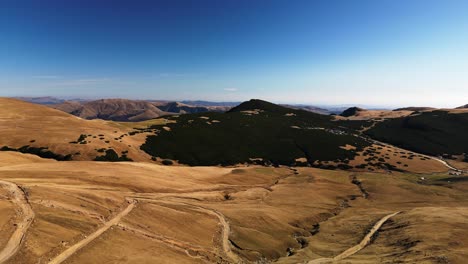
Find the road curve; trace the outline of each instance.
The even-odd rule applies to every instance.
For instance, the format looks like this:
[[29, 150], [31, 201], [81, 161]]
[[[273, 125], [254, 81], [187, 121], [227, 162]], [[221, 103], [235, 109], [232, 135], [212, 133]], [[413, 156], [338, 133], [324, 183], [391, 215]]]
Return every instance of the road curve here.
[[13, 183], [1, 180], [0, 181], [0, 185], [6, 189], [12, 194], [13, 198], [13, 202], [21, 208], [21, 213], [23, 217], [19, 223], [16, 223], [16, 229], [11, 236], [6, 245], [0, 252], [0, 263], [3, 263], [16, 254], [20, 247], [26, 233], [34, 218], [34, 213], [30, 205], [27, 200], [26, 196], [22, 189], [17, 185]]
[[425, 155], [428, 157], [441, 163], [447, 167], [448, 168], [454, 171], [460, 172], [464, 172], [463, 170], [456, 168], [448, 163], [448, 162], [440, 158], [435, 157], [431, 156], [429, 156]]
[[[230, 226], [227, 220], [223, 214], [217, 210], [197, 205], [184, 202], [172, 201], [156, 199], [148, 198], [139, 198], [133, 197], [133, 199], [143, 200], [147, 200], [163, 204], [168, 204], [183, 205], [191, 207], [195, 210], [209, 215], [215, 216], [218, 220], [221, 227], [221, 237], [222, 243], [221, 245], [223, 253], [229, 258], [232, 263], [244, 263], [243, 259], [236, 254], [236, 253], [232, 251], [231, 247], [231, 243], [229, 239], [230, 231]], [[170, 197], [173, 198], [183, 199], [186, 197]]]
[[410, 150], [395, 146], [391, 144], [380, 141], [374, 139], [370, 139], [373, 143], [378, 144], [384, 145], [390, 147], [399, 148], [399, 149], [412, 152], [427, 158], [437, 161], [441, 163], [446, 167], [451, 170], [457, 171], [460, 172], [464, 172], [464, 171], [453, 166], [448, 163], [448, 162], [441, 158], [425, 154], [420, 153]]
[[309, 261], [308, 264], [328, 263], [341, 260], [353, 255], [364, 248], [365, 247], [370, 243], [372, 237], [388, 219], [400, 213], [401, 212], [396, 212], [385, 216], [378, 221], [371, 229], [361, 241], [360, 243], [350, 248], [349, 248], [340, 254], [332, 258], [322, 258]]
[[231, 250], [231, 243], [229, 239], [230, 230], [230, 226], [223, 214], [214, 209], [210, 209], [203, 207], [199, 207], [201, 210], [216, 216], [218, 219], [222, 227], [222, 244], [223, 250], [227, 257], [231, 259], [234, 263], [243, 263], [243, 260], [235, 253]]
[[84, 239], [80, 241], [72, 246], [68, 248], [53, 259], [48, 264], [57, 264], [61, 263], [82, 248], [91, 242], [114, 225], [117, 225], [122, 218], [132, 211], [136, 204], [136, 200], [131, 200], [129, 205], [122, 211], [109, 221], [104, 223], [104, 225], [88, 236]]

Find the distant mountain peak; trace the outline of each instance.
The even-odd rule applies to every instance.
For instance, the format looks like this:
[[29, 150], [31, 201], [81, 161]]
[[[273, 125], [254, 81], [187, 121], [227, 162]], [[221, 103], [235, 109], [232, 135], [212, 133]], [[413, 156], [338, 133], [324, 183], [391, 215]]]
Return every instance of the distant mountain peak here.
[[359, 112], [366, 111], [365, 109], [357, 107], [351, 107], [343, 111], [340, 115], [344, 117], [348, 117], [356, 115]]
[[257, 110], [255, 109], [271, 112], [284, 112], [292, 109], [287, 108], [273, 103], [258, 99], [251, 99], [251, 100], [244, 102], [237, 106], [231, 109], [229, 112], [238, 112], [252, 110]]

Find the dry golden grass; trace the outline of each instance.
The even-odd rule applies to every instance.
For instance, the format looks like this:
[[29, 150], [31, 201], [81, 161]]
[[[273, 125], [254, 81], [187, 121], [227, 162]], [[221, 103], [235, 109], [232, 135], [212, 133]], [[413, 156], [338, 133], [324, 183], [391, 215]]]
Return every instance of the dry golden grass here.
[[[37, 105], [9, 98], [0, 98], [0, 146], [7, 146], [17, 148], [27, 145], [38, 147], [47, 147], [55, 153], [64, 155], [73, 154], [73, 160], [92, 160], [97, 156], [103, 155], [95, 150], [105, 148], [112, 148], [119, 154], [123, 151], [128, 151], [128, 156], [137, 161], [149, 161], [150, 157], [145, 153], [139, 149], [145, 138], [142, 133], [135, 137], [131, 136], [126, 136], [121, 139], [115, 139], [133, 130], [133, 123], [124, 124], [120, 123], [114, 123], [102, 120], [85, 120], [45, 106]], [[71, 144], [70, 142], [77, 140], [81, 134], [90, 135], [86, 138], [87, 144]], [[152, 122], [163, 122], [161, 121], [146, 121], [142, 123], [135, 123], [135, 127], [143, 126]]]
[[393, 212], [401, 212], [384, 223], [371, 244], [355, 254], [337, 263], [392, 263], [396, 262], [411, 263], [463, 263], [467, 256], [466, 252], [468, 241], [465, 237], [468, 232], [466, 218], [467, 195], [465, 183], [447, 183], [440, 187], [439, 180], [447, 175], [426, 175], [426, 179], [422, 184], [419, 175], [402, 174], [384, 175], [375, 173], [355, 174], [368, 194], [367, 199], [357, 199], [349, 202], [350, 207], [343, 211], [338, 215], [320, 224], [320, 232], [309, 238], [308, 246], [290, 257], [280, 259], [279, 263], [299, 263], [306, 259], [330, 258], [338, 255], [347, 249], [359, 243], [371, 226], [383, 216]]
[[[370, 158], [371, 156], [364, 156], [363, 153], [372, 148], [377, 150], [373, 152], [376, 157], [385, 159], [385, 162], [394, 166], [398, 169], [410, 172], [419, 173], [427, 173], [442, 172], [447, 171], [447, 167], [440, 162], [436, 160], [432, 159], [420, 154], [388, 145], [378, 145], [374, 144], [368, 147], [367, 147], [361, 152], [354, 159], [350, 161], [349, 165], [354, 166], [369, 163], [364, 160]], [[372, 167], [374, 170], [383, 172], [383, 170]], [[364, 171], [368, 170], [367, 168], [365, 169], [361, 169], [356, 171]], [[372, 162], [374, 163], [378, 161], [378, 160]]]
[[336, 119], [341, 120], [357, 120], [386, 119], [397, 118], [407, 116], [413, 113], [413, 111], [402, 110], [398, 111], [386, 110], [362, 110], [364, 111], [359, 111], [354, 115], [349, 117], [335, 116]]
[[110, 126], [114, 126], [120, 129], [124, 129], [143, 128], [147, 128], [148, 126], [155, 125], [161, 125], [175, 122], [174, 120], [170, 120], [162, 118], [158, 119], [152, 119], [144, 121], [134, 122], [125, 122], [107, 121], [107, 122]]
[[2, 188], [0, 191], [0, 234], [2, 234], [0, 237], [0, 248], [4, 248], [10, 236], [2, 235], [5, 234], [12, 234], [15, 228], [13, 224], [15, 219], [15, 206], [8, 200], [10, 196], [7, 190]]
[[[8, 160], [13, 164], [0, 166], [0, 179], [20, 185], [35, 213], [35, 217], [18, 252], [10, 259], [8, 263], [46, 263], [74, 245], [90, 237], [129, 206], [127, 201], [137, 202], [134, 208], [76, 252], [69, 255], [64, 263], [175, 263], [229, 263], [243, 261], [276, 260], [280, 263], [298, 263], [325, 257], [333, 257], [359, 243], [371, 226], [384, 215], [402, 211], [384, 224], [371, 244], [343, 261], [355, 263], [373, 263], [383, 261], [433, 261], [442, 256], [455, 263], [463, 263], [467, 243], [457, 235], [468, 230], [464, 221], [468, 187], [468, 181], [450, 182], [443, 180], [449, 174], [426, 174], [423, 181], [420, 174], [395, 173], [390, 174], [332, 171], [309, 168], [272, 168], [251, 166], [233, 168], [164, 166], [139, 162], [130, 163], [66, 162], [44, 161], [14, 152], [0, 152], [0, 160]], [[0, 199], [0, 226], [5, 238], [15, 230], [12, 223], [18, 220], [14, 202]], [[0, 189], [0, 198], [9, 195]], [[0, 246], [7, 241], [3, 237]]]
[[[338, 173], [332, 178], [324, 178], [314, 169], [301, 169], [297, 172], [284, 168], [245, 167], [241, 168], [197, 167], [168, 167], [145, 163], [49, 162], [23, 163], [26, 155], [10, 152], [1, 152], [0, 157], [10, 159], [17, 158], [22, 163], [0, 167], [0, 179], [18, 184], [24, 190], [36, 216], [26, 235], [24, 243], [11, 262], [16, 263], [44, 263], [72, 245], [83, 239], [125, 207], [125, 199], [136, 199], [138, 203], [134, 210], [122, 219], [119, 226], [114, 226], [83, 249], [72, 255], [71, 262], [81, 263], [96, 253], [95, 261], [116, 260], [109, 252], [118, 252], [116, 257], [128, 252], [125, 262], [135, 263], [142, 259], [148, 261], [159, 259], [163, 262], [178, 259], [182, 261], [229, 262], [230, 258], [225, 249], [230, 242], [222, 238], [226, 228], [219, 224], [225, 221], [230, 231], [227, 235], [235, 244], [250, 251], [232, 249], [243, 258], [253, 261], [262, 257], [273, 259], [283, 256], [285, 248], [298, 246], [292, 233], [307, 233], [306, 229], [316, 221], [332, 214], [342, 201], [352, 195], [359, 195], [358, 190], [347, 179], [346, 174]], [[121, 251], [121, 246], [111, 241], [130, 241], [132, 245], [128, 249]], [[11, 206], [3, 206], [1, 210], [8, 210]], [[159, 254], [160, 250], [166, 250], [168, 254]], [[144, 245], [149, 243], [153, 246], [145, 249]]]
[[[67, 154], [79, 151], [81, 155], [73, 156], [80, 161], [59, 162], [16, 152], [0, 152], [0, 181], [13, 183], [34, 213], [34, 218], [17, 245], [19, 249], [6, 263], [61, 263], [57, 259], [64, 259], [64, 263], [230, 263], [268, 261], [283, 263], [301, 263], [320, 258], [331, 258], [358, 244], [372, 226], [383, 216], [402, 211], [384, 223], [371, 244], [342, 261], [353, 263], [406, 262], [436, 262], [464, 263], [468, 246], [466, 216], [468, 181], [464, 176], [449, 180], [448, 169], [440, 162], [390, 146], [373, 145], [375, 156], [407, 172], [386, 173], [355, 171], [335, 171], [305, 168], [243, 166], [231, 167], [199, 167], [165, 166], [144, 162], [150, 159], [139, 148], [145, 137], [142, 133], [116, 140], [114, 138], [131, 131], [163, 120], [155, 120], [139, 123], [116, 123], [99, 120], [87, 121], [55, 110], [10, 99], [0, 99], [0, 146], [20, 147], [26, 145], [49, 148], [56, 153]], [[10, 189], [1, 186], [0, 193], [0, 255], [24, 217]], [[111, 147], [118, 152], [129, 150], [129, 156], [139, 162], [108, 163], [87, 161], [100, 154], [95, 151], [102, 147]], [[88, 144], [69, 144], [81, 134], [91, 134]], [[360, 165], [366, 157], [361, 154], [350, 165]], [[348, 144], [345, 149], [354, 148]]]

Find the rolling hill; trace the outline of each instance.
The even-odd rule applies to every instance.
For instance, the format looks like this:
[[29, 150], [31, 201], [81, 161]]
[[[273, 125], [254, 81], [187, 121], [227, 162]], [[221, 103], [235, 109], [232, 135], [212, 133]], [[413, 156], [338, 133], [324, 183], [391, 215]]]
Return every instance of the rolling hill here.
[[[226, 113], [215, 112], [179, 115], [142, 122], [118, 122], [99, 120], [86, 120], [48, 107], [0, 97], [0, 149], [0, 173], [0, 202], [0, 262], [13, 263], [196, 263], [261, 263], [266, 262], [289, 263], [318, 262], [343, 256], [343, 252], [353, 252], [342, 258], [351, 263], [376, 263], [383, 260], [409, 263], [449, 261], [462, 264], [466, 256], [467, 183], [466, 176], [448, 176], [448, 168], [439, 162], [412, 152], [369, 141], [347, 124], [364, 121], [337, 120], [333, 117], [287, 108], [259, 100], [245, 102]], [[161, 166], [149, 158], [156, 155], [190, 165], [237, 165], [232, 167], [208, 166]], [[368, 170], [378, 167], [378, 163], [394, 165], [397, 171], [376, 173]], [[466, 121], [449, 113], [440, 119], [454, 119], [447, 126]], [[61, 162], [40, 157], [61, 154]], [[91, 161], [126, 160], [124, 156], [135, 161], [116, 163]], [[328, 170], [288, 165], [303, 165], [342, 170]], [[440, 247], [440, 236], [450, 247]], [[439, 122], [433, 125], [439, 128], [444, 125]], [[64, 160], [70, 154], [72, 161]]]
[[142, 101], [122, 99], [102, 99], [83, 103], [75, 102], [67, 102], [53, 106], [53, 108], [66, 112], [85, 119], [100, 119], [118, 121], [142, 121], [151, 119], [170, 114], [160, 109], [151, 103], [146, 101]]
[[166, 158], [185, 165], [233, 165], [241, 163], [268, 165], [285, 165], [308, 166], [331, 169], [348, 169], [362, 171], [400, 170], [417, 172], [426, 171], [440, 171], [445, 168], [441, 163], [410, 152], [389, 146], [381, 146], [362, 136], [355, 130], [371, 121], [336, 120], [333, 116], [321, 115], [306, 111], [292, 109], [259, 100], [251, 100], [236, 107], [226, 113], [212, 112], [172, 116], [140, 122], [119, 122], [99, 120], [86, 120], [48, 107], [10, 99], [2, 98], [0, 115], [3, 125], [0, 129], [0, 149], [34, 154], [39, 156], [59, 160], [142, 161], [165, 163]]
[[99, 119], [117, 121], [135, 122], [148, 120], [168, 115], [179, 114], [209, 112], [223, 112], [228, 110], [232, 107], [220, 105], [212, 105], [202, 106], [190, 105], [178, 102], [156, 101], [135, 100], [121, 99], [100, 99], [102, 100], [88, 101], [68, 101], [58, 104], [50, 105], [51, 107], [71, 114], [86, 119]]
[[409, 110], [405, 109], [397, 110], [373, 110], [365, 109], [358, 107], [352, 107], [343, 111], [337, 118], [341, 119], [350, 120], [369, 120], [378, 121], [383, 119], [394, 118], [411, 115], [415, 110]]
[[178, 102], [170, 102], [166, 104], [159, 105], [158, 108], [166, 112], [182, 114], [189, 113], [199, 113], [213, 111], [221, 111], [219, 112], [226, 110], [226, 108], [224, 107], [212, 107], [198, 106], [194, 106]]
[[331, 169], [349, 169], [361, 171], [390, 170], [413, 171], [417, 172], [426, 171], [444, 171], [444, 165], [427, 157], [390, 146], [385, 146], [361, 135], [356, 129], [368, 121], [355, 121], [337, 120], [332, 116], [323, 115], [301, 110], [292, 109], [260, 100], [254, 99], [236, 106], [226, 113], [211, 113], [191, 114], [167, 117], [172, 122], [164, 125], [153, 125], [148, 128], [157, 132], [153, 135], [149, 134], [141, 148], [155, 159], [168, 159], [192, 166], [233, 165], [243, 163], [269, 165], [310, 166]]
[[340, 148], [348, 144], [355, 146], [358, 150], [368, 145], [366, 141], [334, 126], [331, 117], [300, 110], [291, 109], [259, 100], [252, 100], [235, 107], [226, 113], [209, 113], [185, 115], [167, 118], [176, 122], [169, 124], [163, 129], [159, 126], [152, 127], [160, 130], [158, 134], [148, 137], [142, 149], [153, 156], [177, 160], [182, 163], [192, 165], [230, 165], [258, 160], [276, 164], [295, 164], [297, 159], [306, 160], [310, 163], [321, 160], [348, 160], [354, 157], [356, 151]]
[[[138, 127], [140, 123], [123, 124], [101, 120], [85, 120], [61, 111], [45, 106], [8, 98], [0, 98], [0, 147], [4, 150], [13, 150], [61, 160], [65, 159], [80, 160], [92, 160], [111, 149], [122, 157], [122, 153], [134, 160], [149, 160], [149, 156], [139, 149], [144, 139], [144, 133], [139, 131], [135, 132], [134, 127]], [[155, 122], [165, 122], [161, 119]]]
[[468, 133], [468, 112], [453, 112], [449, 110], [434, 110], [436, 111], [424, 112], [408, 116], [388, 120], [378, 123], [372, 128], [364, 132], [370, 136], [381, 141], [387, 142], [400, 147], [418, 152], [437, 156], [445, 154], [456, 155], [460, 155], [468, 152], [468, 141], [466, 137]]

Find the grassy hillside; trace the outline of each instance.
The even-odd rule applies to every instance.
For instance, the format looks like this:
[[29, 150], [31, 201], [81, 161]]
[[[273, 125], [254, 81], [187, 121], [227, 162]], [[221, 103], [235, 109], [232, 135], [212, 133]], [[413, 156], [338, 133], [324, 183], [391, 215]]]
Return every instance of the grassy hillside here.
[[[295, 164], [297, 158], [306, 158], [309, 163], [316, 161], [335, 160], [344, 164], [355, 156], [355, 152], [370, 144], [360, 138], [352, 135], [352, 131], [344, 128], [338, 128], [338, 124], [331, 121], [331, 117], [300, 110], [290, 109], [260, 100], [251, 100], [240, 105], [225, 113], [211, 113], [184, 115], [169, 118], [177, 122], [164, 126], [152, 126], [160, 131], [157, 135], [149, 136], [141, 148], [149, 154], [158, 157], [177, 160], [181, 163], [192, 165], [230, 165], [240, 163], [249, 162], [253, 159], [262, 159], [266, 163], [289, 165]], [[343, 148], [347, 143], [358, 148], [353, 150], [347, 150]]]
[[[134, 131], [133, 127], [139, 127], [141, 123], [127, 123], [123, 124], [114, 122], [99, 120], [85, 120], [46, 106], [34, 104], [7, 98], [0, 98], [0, 149], [7, 150], [13, 150], [25, 153], [31, 153], [43, 157], [61, 160], [93, 160], [97, 157], [104, 155], [99, 150], [114, 149], [120, 156], [125, 152], [128, 157], [136, 161], [148, 161], [151, 157], [139, 149], [145, 138], [142, 132], [131, 136], [130, 132]], [[155, 121], [145, 121], [145, 126]]]
[[418, 115], [413, 115], [406, 117], [387, 120], [378, 124], [374, 127], [365, 133], [376, 139], [396, 145], [400, 147], [418, 152], [434, 155], [449, 154], [455, 155], [456, 154], [468, 153], [468, 113], [450, 113], [446, 111], [439, 110], [430, 112], [424, 112]]
[[65, 102], [61, 104], [55, 105], [52, 107], [54, 108], [71, 114], [86, 119], [100, 119], [118, 121], [143, 121], [169, 114], [163, 111], [148, 101], [120, 99], [100, 99], [102, 100], [91, 101], [82, 103], [78, 102]]

